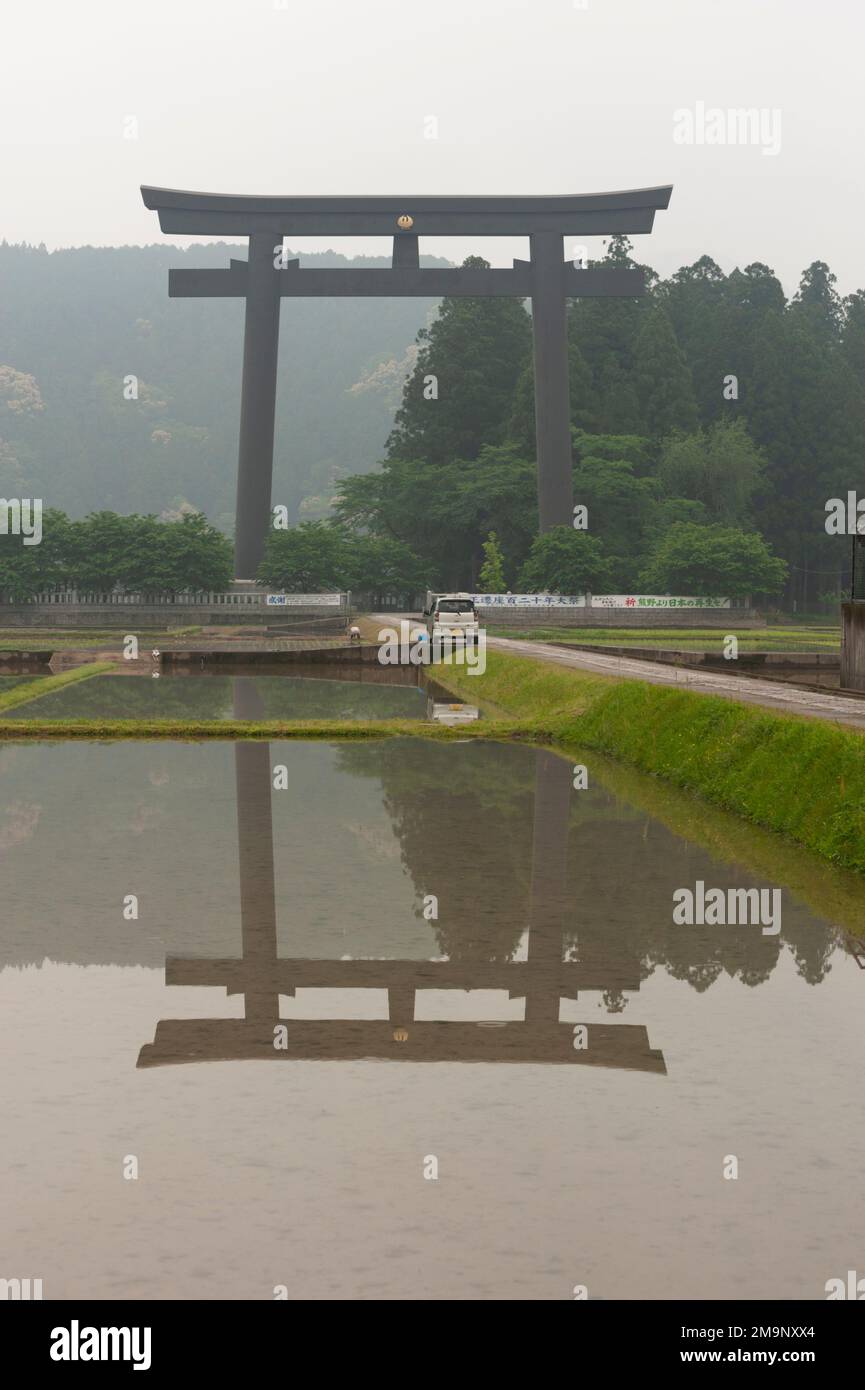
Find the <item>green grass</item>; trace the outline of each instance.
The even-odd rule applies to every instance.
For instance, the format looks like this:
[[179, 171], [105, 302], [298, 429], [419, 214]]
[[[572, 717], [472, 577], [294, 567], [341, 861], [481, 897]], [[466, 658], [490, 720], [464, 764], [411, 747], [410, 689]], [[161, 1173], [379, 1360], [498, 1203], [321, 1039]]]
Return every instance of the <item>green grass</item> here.
[[831, 863], [865, 873], [865, 738], [858, 730], [825, 721], [778, 714], [723, 698], [634, 681], [594, 676], [488, 650], [486, 674], [472, 678], [458, 667], [443, 678], [451, 689], [482, 704], [487, 697], [521, 721], [522, 729], [540, 734], [563, 747], [577, 745], [596, 750], [695, 794], [760, 826], [783, 833]]
[[[513, 639], [673, 649], [686, 651], [721, 650], [728, 629], [708, 629], [654, 628], [645, 630], [613, 627], [511, 629], [491, 625], [487, 630], [489, 636], [501, 636]], [[760, 629], [731, 629], [743, 651], [791, 651], [840, 652], [840, 628], [796, 627], [767, 627]]]
[[4, 721], [0, 717], [0, 741], [62, 740], [168, 740], [199, 741], [249, 739], [257, 740], [314, 739], [366, 740], [387, 737], [422, 737], [435, 740], [462, 739], [474, 737], [531, 742], [537, 741], [537, 730], [522, 720], [507, 719], [454, 726], [416, 720], [394, 719], [363, 722], [359, 720], [279, 720], [257, 721], [228, 720], [105, 719]]
[[[59, 674], [26, 680], [11, 689], [0, 692], [0, 713], [20, 705], [29, 704], [66, 686], [91, 677], [103, 674], [114, 669], [115, 662], [93, 662]], [[8, 721], [3, 727], [9, 727]]]
[[580, 740], [639, 769], [659, 776], [755, 823], [783, 833], [833, 863], [865, 872], [865, 739], [859, 731], [826, 722], [779, 715], [725, 699], [636, 682], [624, 682], [599, 698], [577, 722]]
[[[54, 634], [39, 630], [28, 629], [17, 635], [8, 635], [0, 636], [0, 651], [27, 651], [50, 650], [104, 646], [109, 637], [105, 634], [82, 633], [74, 636], [68, 633]], [[115, 633], [110, 635], [119, 640], [120, 635]]]
[[470, 675], [464, 666], [436, 666], [434, 677], [436, 681], [459, 694], [464, 700], [544, 728], [557, 727], [562, 720], [571, 720], [591, 707], [593, 700], [617, 683], [619, 679], [571, 669], [486, 648], [486, 671], [481, 675]]

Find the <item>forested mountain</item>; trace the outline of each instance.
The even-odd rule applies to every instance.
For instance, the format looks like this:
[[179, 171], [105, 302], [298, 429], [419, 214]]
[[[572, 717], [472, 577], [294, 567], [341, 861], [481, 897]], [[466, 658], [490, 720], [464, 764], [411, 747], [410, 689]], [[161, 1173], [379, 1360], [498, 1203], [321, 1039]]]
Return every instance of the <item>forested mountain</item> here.
[[[236, 244], [195, 245], [187, 251], [167, 246], [47, 250], [0, 244], [0, 496], [35, 496], [77, 518], [93, 510], [159, 513], [188, 501], [228, 532], [234, 519], [243, 323], [242, 300], [168, 299], [168, 267], [227, 267], [230, 258], [246, 255]], [[348, 299], [282, 300], [274, 497], [295, 519], [324, 514], [339, 475], [366, 471], [379, 460], [412, 358], [406, 352], [435, 301]], [[348, 260], [331, 252], [299, 257], [305, 266], [386, 265], [384, 258]], [[139, 378], [139, 400], [124, 400], [124, 378], [133, 374]]]

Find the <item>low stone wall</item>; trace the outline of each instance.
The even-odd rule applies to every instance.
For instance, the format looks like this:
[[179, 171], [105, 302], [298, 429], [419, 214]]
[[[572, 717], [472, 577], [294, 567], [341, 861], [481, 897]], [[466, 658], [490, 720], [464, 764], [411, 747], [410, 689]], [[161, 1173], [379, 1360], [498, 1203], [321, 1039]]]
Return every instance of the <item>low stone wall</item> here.
[[683, 666], [702, 667], [730, 672], [744, 671], [756, 675], [762, 670], [776, 671], [839, 670], [840, 660], [838, 653], [796, 651], [792, 652], [770, 651], [740, 652], [735, 660], [725, 660], [721, 651], [681, 651], [669, 648], [656, 648], [590, 643], [553, 642], [549, 644], [572, 651], [576, 650], [626, 658]]
[[[258, 605], [151, 605], [118, 605], [30, 604], [17, 606], [0, 605], [0, 628], [19, 629], [110, 630], [136, 633], [142, 630], [162, 631], [195, 625], [244, 626], [263, 626], [272, 623], [279, 610]], [[304, 631], [324, 631], [323, 609], [319, 608], [292, 608], [292, 632], [299, 632], [306, 619]], [[329, 626], [334, 627], [339, 612], [327, 609]]]
[[0, 668], [11, 667], [15, 668], [16, 673], [26, 673], [26, 669], [47, 668], [54, 654], [53, 648], [37, 649], [23, 647], [15, 650], [0, 651]]
[[164, 649], [160, 657], [163, 667], [193, 667], [197, 669], [218, 669], [276, 667], [296, 665], [373, 664], [384, 670], [378, 659], [379, 648], [377, 644], [347, 643], [343, 646], [273, 650], [245, 649], [239, 645], [224, 650], [178, 649]]
[[674, 609], [666, 610], [582, 608], [541, 608], [493, 606], [478, 608], [480, 619], [490, 627], [529, 629], [554, 627], [585, 628], [591, 627], [648, 629], [654, 628], [700, 629], [711, 628], [726, 631], [765, 627], [767, 621], [752, 609], [740, 608], [718, 609]]

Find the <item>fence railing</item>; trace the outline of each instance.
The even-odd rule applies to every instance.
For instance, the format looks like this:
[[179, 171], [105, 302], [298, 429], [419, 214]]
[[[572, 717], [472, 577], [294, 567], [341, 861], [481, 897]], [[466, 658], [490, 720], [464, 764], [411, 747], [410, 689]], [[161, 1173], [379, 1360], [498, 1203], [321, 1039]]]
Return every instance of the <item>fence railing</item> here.
[[362, 591], [353, 593], [354, 604], [357, 611], [414, 611], [424, 608], [425, 596], [423, 592]]
[[261, 608], [270, 613], [305, 607], [346, 609], [351, 598], [347, 593], [333, 594], [276, 594], [263, 591], [235, 592], [182, 591], [175, 594], [136, 592], [109, 592], [66, 590], [36, 593], [24, 598], [11, 598], [5, 594], [0, 594], [0, 604], [7, 606], [146, 607], [226, 607]]
[[639, 610], [724, 609], [750, 606], [750, 600], [746, 598], [735, 600], [728, 597], [651, 595], [640, 594], [596, 595], [589, 593], [577, 595], [543, 594], [476, 594], [469, 595], [479, 608], [529, 608], [533, 609], [578, 608]]
[[[702, 596], [614, 595], [594, 595], [590, 593], [574, 595], [551, 594], [471, 593], [466, 595], [481, 609], [519, 608], [526, 609], [576, 608], [615, 609], [721, 609], [750, 607], [750, 598], [732, 599], [728, 597]], [[426, 598], [424, 594], [371, 593], [367, 591], [354, 595], [356, 608], [383, 611], [395, 609], [419, 610], [425, 608]]]

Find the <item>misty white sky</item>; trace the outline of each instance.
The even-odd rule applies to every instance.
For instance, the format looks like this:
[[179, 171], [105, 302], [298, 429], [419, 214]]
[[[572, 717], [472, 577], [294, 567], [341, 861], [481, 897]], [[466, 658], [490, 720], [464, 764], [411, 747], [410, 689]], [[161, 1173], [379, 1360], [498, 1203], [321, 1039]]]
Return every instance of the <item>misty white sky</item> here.
[[[576, 193], [674, 183], [671, 208], [657, 216], [652, 237], [637, 239], [637, 254], [664, 274], [709, 252], [726, 270], [758, 259], [772, 265], [791, 293], [803, 267], [817, 257], [829, 261], [844, 293], [865, 284], [863, 245], [863, 47], [865, 4], [856, 0], [587, 0], [489, 0], [140, 0], [5, 0], [0, 53], [0, 238], [59, 246], [164, 241], [137, 190], [142, 182], [209, 191], [263, 193], [398, 193], [408, 208], [412, 193]], [[780, 153], [767, 157], [758, 145], [675, 144], [673, 111], [708, 107], [780, 110]], [[475, 250], [501, 265], [526, 252], [518, 241], [455, 242], [435, 239], [420, 249], [457, 259]], [[335, 246], [346, 252], [382, 253], [384, 242], [354, 239]], [[425, 117], [438, 120], [438, 139], [424, 139]], [[138, 139], [123, 138], [128, 117], [138, 121]], [[321, 250], [335, 241], [294, 241], [292, 245]]]

